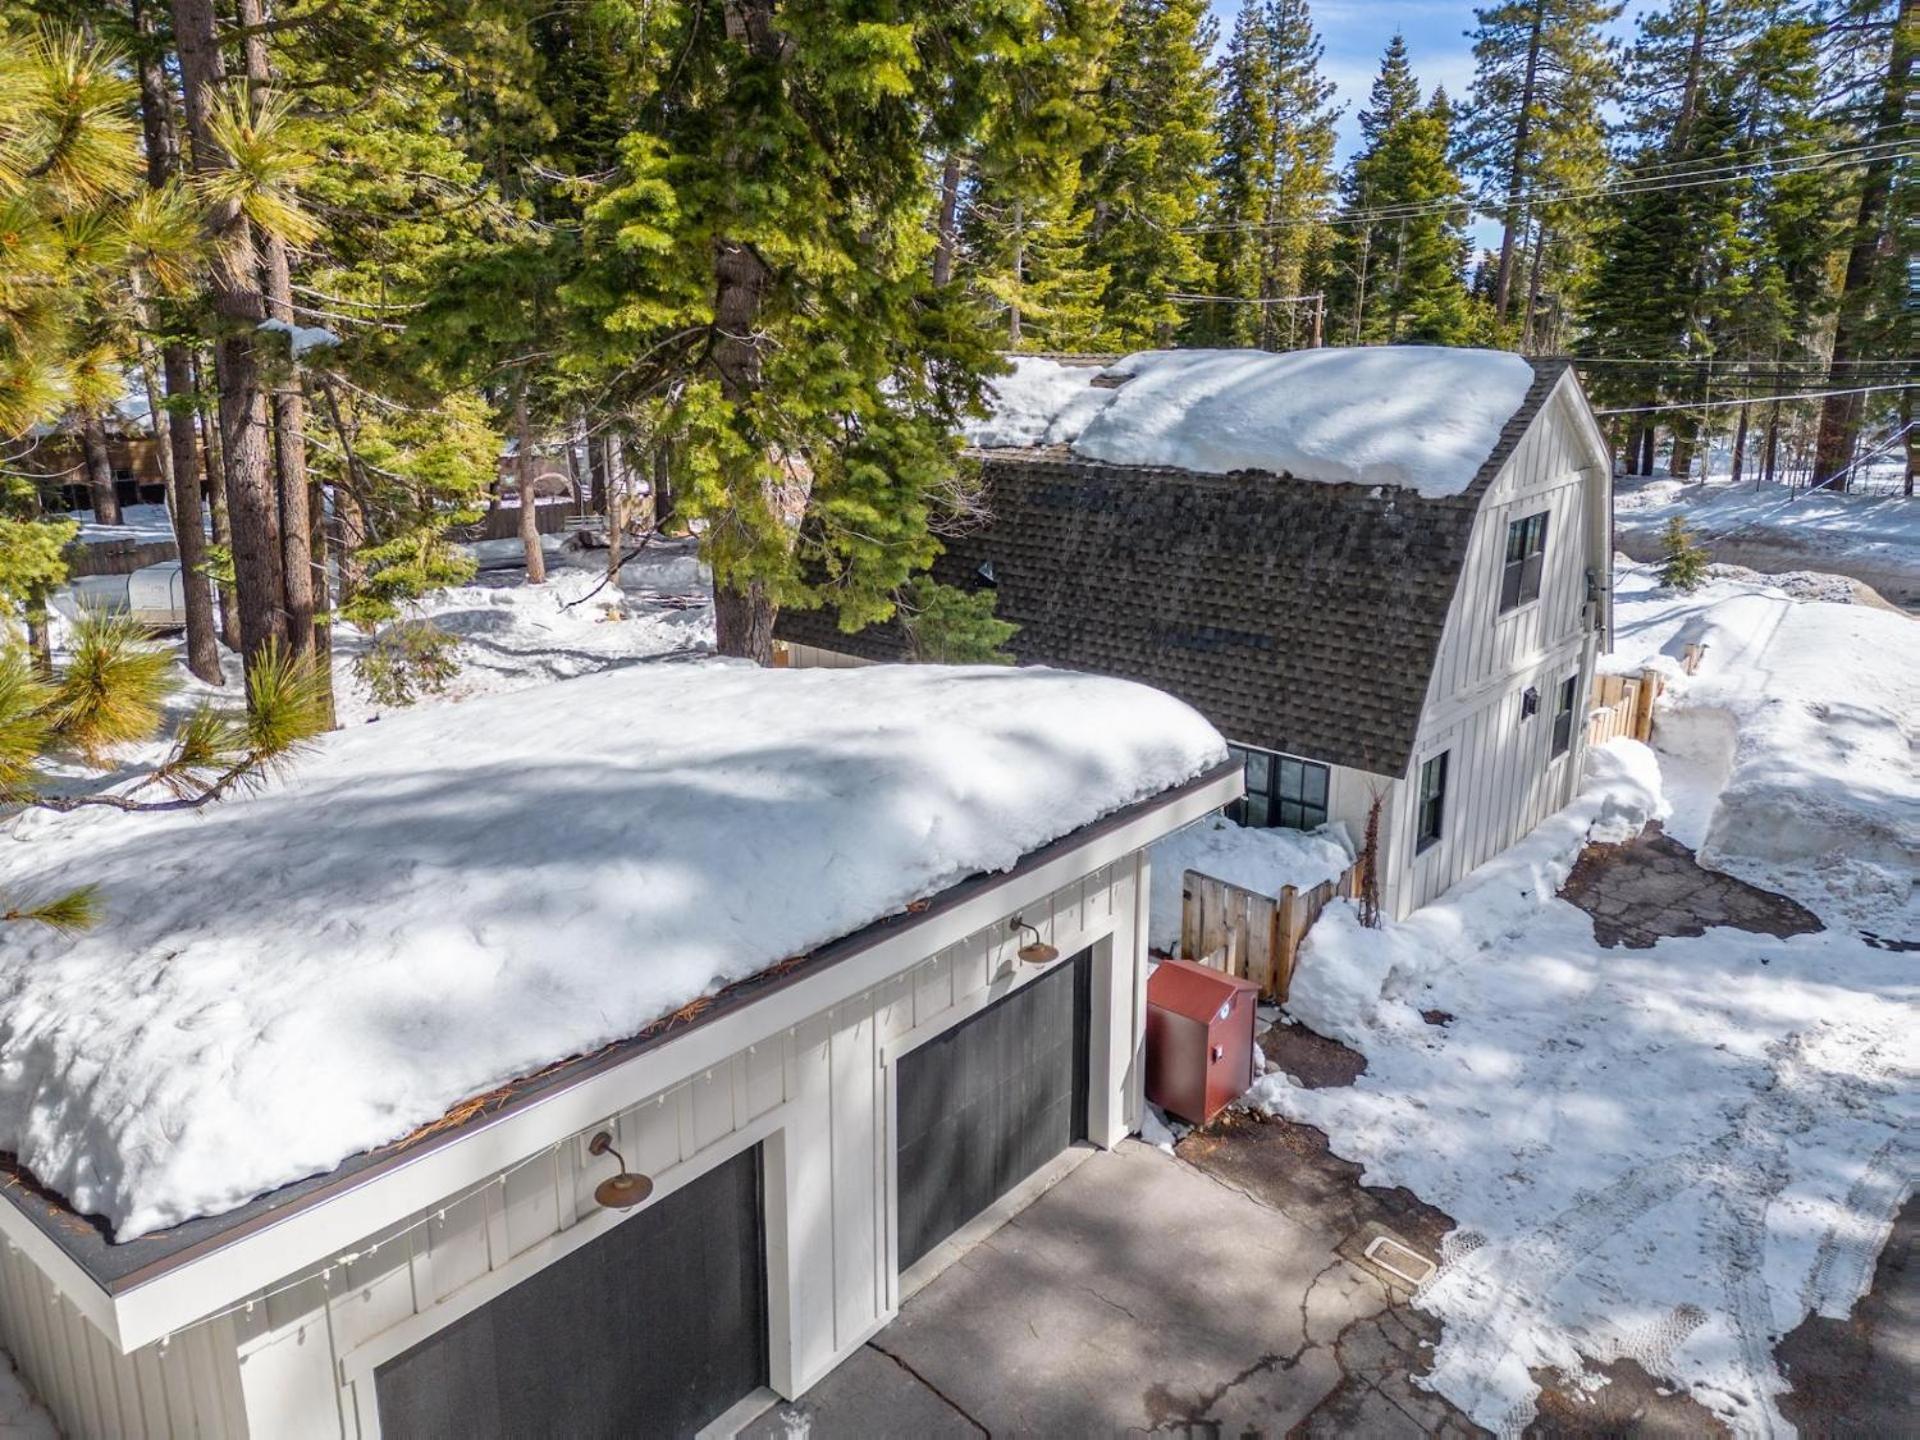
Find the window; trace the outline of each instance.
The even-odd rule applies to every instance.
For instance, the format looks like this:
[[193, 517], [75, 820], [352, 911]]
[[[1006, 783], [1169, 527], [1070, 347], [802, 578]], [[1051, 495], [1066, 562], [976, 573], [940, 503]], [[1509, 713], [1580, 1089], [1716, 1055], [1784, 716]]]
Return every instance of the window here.
[[1229, 751], [1246, 766], [1246, 796], [1228, 809], [1228, 817], [1245, 826], [1311, 829], [1327, 822], [1330, 771], [1327, 766], [1262, 750], [1231, 746]]
[[1512, 522], [1509, 526], [1499, 605], [1499, 613], [1505, 613], [1540, 597], [1548, 516], [1542, 512]]
[[1565, 679], [1558, 688], [1558, 700], [1554, 717], [1550, 757], [1556, 758], [1566, 753], [1570, 748], [1573, 731], [1579, 678], [1577, 674]]
[[1420, 770], [1418, 800], [1418, 825], [1416, 853], [1426, 850], [1441, 838], [1444, 821], [1448, 760], [1448, 752], [1443, 752], [1426, 761]]

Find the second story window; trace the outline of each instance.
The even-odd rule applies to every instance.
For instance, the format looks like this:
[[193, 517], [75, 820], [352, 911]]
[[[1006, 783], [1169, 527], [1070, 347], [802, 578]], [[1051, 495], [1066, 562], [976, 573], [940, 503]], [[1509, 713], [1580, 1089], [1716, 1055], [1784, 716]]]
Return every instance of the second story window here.
[[1548, 519], [1546, 511], [1511, 522], [1508, 529], [1499, 605], [1499, 611], [1503, 614], [1538, 598], [1541, 592]]

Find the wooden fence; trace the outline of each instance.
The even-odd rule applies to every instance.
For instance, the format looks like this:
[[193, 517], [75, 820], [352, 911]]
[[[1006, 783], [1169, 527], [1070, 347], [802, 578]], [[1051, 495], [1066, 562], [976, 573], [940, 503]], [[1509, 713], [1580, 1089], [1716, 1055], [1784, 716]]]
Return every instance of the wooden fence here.
[[[1587, 738], [1591, 746], [1624, 736], [1645, 742], [1650, 741], [1655, 703], [1665, 687], [1665, 676], [1659, 670], [1648, 668], [1634, 676], [1603, 674], [1595, 675]], [[1681, 667], [1687, 676], [1696, 673], [1708, 647], [1701, 644], [1688, 644], [1683, 651]]]
[[1302, 941], [1321, 912], [1336, 898], [1359, 896], [1362, 866], [1358, 861], [1343, 874], [1304, 891], [1288, 884], [1276, 898], [1189, 869], [1183, 876], [1181, 955], [1259, 984], [1263, 998], [1273, 1003], [1285, 1003]]
[[124, 539], [86, 543], [74, 542], [63, 552], [69, 574], [74, 577], [129, 574], [146, 566], [178, 559], [178, 548], [174, 541], [166, 539], [146, 541]]

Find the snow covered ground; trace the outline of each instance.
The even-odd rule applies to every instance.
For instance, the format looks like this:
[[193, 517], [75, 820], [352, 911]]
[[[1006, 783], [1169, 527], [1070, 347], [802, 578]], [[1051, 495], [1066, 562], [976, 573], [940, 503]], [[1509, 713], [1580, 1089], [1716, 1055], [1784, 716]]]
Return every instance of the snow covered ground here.
[[1070, 443], [1076, 454], [1119, 465], [1165, 466], [1221, 475], [1247, 469], [1280, 472], [1311, 480], [1405, 487], [1427, 496], [1457, 495], [1471, 482], [1530, 387], [1535, 374], [1525, 359], [1506, 352], [1419, 346], [1314, 349], [1280, 354], [1249, 350], [1152, 351], [1129, 355], [1105, 368], [1020, 357], [1012, 375], [994, 382], [994, 415], [965, 429], [971, 443], [988, 447]]
[[1666, 478], [1617, 477], [1615, 484], [1615, 542], [1640, 561], [1657, 558], [1659, 534], [1671, 517], [1680, 516], [1691, 526], [1714, 558], [1769, 571], [1802, 569], [1836, 571], [1863, 581], [1896, 605], [1920, 609], [1920, 501], [1898, 495], [1815, 492], [1774, 484], [1686, 483]]
[[[550, 553], [548, 584], [527, 587], [522, 571], [478, 575], [472, 584], [435, 592], [412, 611], [459, 638], [460, 674], [442, 695], [427, 701], [459, 701], [642, 662], [693, 658], [712, 649], [714, 631], [709, 581], [688, 540], [652, 546], [622, 567], [618, 584], [604, 586], [605, 552]], [[342, 724], [373, 718], [380, 709], [352, 673], [352, 659], [364, 649], [367, 637], [347, 626], [336, 638], [336, 691]]]
[[1352, 863], [1353, 848], [1342, 826], [1311, 832], [1274, 828], [1248, 828], [1216, 816], [1203, 819], [1151, 847], [1150, 945], [1161, 953], [1177, 954], [1181, 929], [1183, 876], [1191, 870], [1273, 897], [1287, 884], [1304, 891], [1338, 876]]
[[[1879, 608], [1797, 598], [1771, 580], [1793, 582], [1798, 577], [1718, 576], [1690, 596], [1664, 590], [1652, 566], [1620, 566], [1616, 572], [1616, 640], [1611, 669], [1665, 666], [1671, 675], [1654, 734], [1676, 810], [1667, 828], [1709, 865], [1799, 900], [1829, 924], [1920, 937], [1913, 883], [1920, 872], [1920, 622]], [[1689, 642], [1707, 646], [1697, 675], [1680, 675], [1677, 660]], [[1813, 582], [1792, 584], [1802, 594], [1822, 592]]]
[[[1578, 1379], [1621, 1357], [1686, 1390], [1741, 1434], [1788, 1434], [1774, 1399], [1787, 1388], [1771, 1349], [1809, 1313], [1844, 1318], [1870, 1282], [1874, 1259], [1920, 1165], [1920, 982], [1912, 956], [1870, 943], [1860, 926], [1920, 939], [1910, 898], [1916, 801], [1912, 724], [1920, 709], [1920, 629], [1887, 611], [1793, 599], [1760, 583], [1723, 579], [1690, 597], [1669, 594], [1631, 568], [1619, 578], [1620, 665], [1673, 657], [1688, 639], [1710, 645], [1699, 675], [1673, 683], [1658, 718], [1659, 753], [1625, 740], [1594, 752], [1582, 797], [1513, 849], [1401, 924], [1363, 931], [1349, 906], [1331, 907], [1308, 938], [1288, 1008], [1299, 1020], [1364, 1052], [1369, 1068], [1352, 1088], [1306, 1091], [1277, 1073], [1257, 1084], [1256, 1103], [1328, 1132], [1334, 1152], [1364, 1165], [1367, 1184], [1404, 1185], [1460, 1222], [1417, 1303], [1446, 1322], [1429, 1384], [1493, 1431], [1516, 1434], [1533, 1415], [1536, 1370], [1553, 1367]], [[1657, 816], [1714, 863], [1801, 900], [1831, 928], [1785, 940], [1720, 928], [1644, 950], [1600, 949], [1587, 914], [1555, 896], [1584, 842], [1620, 839]]]

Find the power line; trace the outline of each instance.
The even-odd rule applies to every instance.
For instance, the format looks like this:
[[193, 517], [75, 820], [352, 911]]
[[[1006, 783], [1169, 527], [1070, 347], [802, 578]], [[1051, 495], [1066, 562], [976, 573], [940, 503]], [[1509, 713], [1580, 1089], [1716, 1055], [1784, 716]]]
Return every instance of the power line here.
[[1656, 194], [1762, 176], [1770, 178], [1841, 168], [1876, 159], [1906, 160], [1920, 154], [1920, 150], [1902, 149], [1903, 139], [1841, 149], [1775, 163], [1770, 161], [1720, 168], [1724, 173], [1658, 177], [1644, 183], [1630, 176], [1585, 189], [1536, 190], [1484, 202], [1466, 197], [1440, 199], [1307, 218], [1198, 224], [1179, 228], [1179, 233], [1259, 232], [1316, 225], [1327, 226], [1367, 224], [1457, 212], [1496, 218], [1509, 209], [1611, 196]]
[[[1920, 359], [1906, 357], [1841, 359], [1774, 360], [1753, 358], [1653, 357], [1591, 356], [1569, 355], [1567, 359], [1576, 366], [1611, 364], [1651, 367], [1690, 366], [1719, 366], [1731, 371], [1736, 367], [1746, 367], [1750, 370], [1805, 369], [1822, 370], [1841, 367], [1920, 368]], [[1729, 374], [1727, 378], [1737, 379], [1745, 377]]]
[[1914, 381], [1905, 383], [1867, 386], [1846, 389], [1761, 396], [1748, 398], [1662, 404], [1647, 406], [1598, 409], [1593, 412], [1597, 416], [1638, 414], [1684, 410], [1700, 410], [1761, 404], [1777, 401], [1813, 400], [1852, 395], [1906, 390], [1916, 388]]

